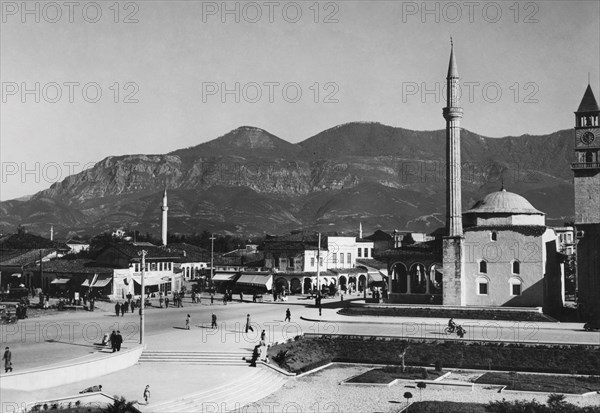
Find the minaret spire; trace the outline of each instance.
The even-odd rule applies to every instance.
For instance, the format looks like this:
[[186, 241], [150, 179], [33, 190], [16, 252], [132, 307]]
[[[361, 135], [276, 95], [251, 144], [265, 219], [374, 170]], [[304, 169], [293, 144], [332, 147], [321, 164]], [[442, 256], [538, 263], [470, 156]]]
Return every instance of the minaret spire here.
[[363, 237], [362, 222], [359, 222], [359, 239], [362, 239]]
[[460, 102], [459, 79], [452, 39], [451, 37], [451, 51], [447, 79], [447, 105], [443, 110], [443, 115], [446, 120], [446, 178], [447, 182], [446, 201], [447, 205], [446, 216], [447, 236], [462, 236], [461, 183], [460, 129], [460, 121], [463, 113]]
[[162, 200], [162, 204], [161, 208], [162, 212], [162, 243], [165, 247], [167, 244], [167, 213], [168, 209], [167, 202], [167, 188], [165, 187]]

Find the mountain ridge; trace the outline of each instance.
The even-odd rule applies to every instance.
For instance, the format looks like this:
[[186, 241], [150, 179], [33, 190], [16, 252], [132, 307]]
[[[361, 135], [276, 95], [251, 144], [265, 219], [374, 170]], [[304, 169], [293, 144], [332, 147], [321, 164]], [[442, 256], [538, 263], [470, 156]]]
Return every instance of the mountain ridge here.
[[[160, 201], [165, 185], [169, 190], [169, 221], [172, 232], [192, 232], [207, 229], [243, 234], [254, 234], [302, 228], [339, 227], [340, 232], [357, 228], [360, 221], [375, 228], [392, 228], [428, 231], [444, 217], [445, 171], [445, 130], [414, 131], [373, 122], [352, 122], [329, 128], [294, 145], [261, 128], [242, 126], [212, 140], [164, 154], [136, 154], [109, 156], [100, 161], [96, 165], [32, 195], [29, 200], [8, 200], [0, 203], [0, 230], [7, 231], [21, 224], [46, 233], [52, 223], [58, 231], [92, 232], [119, 226], [157, 233], [160, 229]], [[573, 152], [573, 131], [568, 129], [544, 135], [523, 135], [519, 137], [489, 138], [463, 129], [461, 135], [463, 208], [497, 188], [503, 180], [507, 190], [532, 197], [552, 222], [572, 219], [573, 211], [572, 174], [569, 167]]]

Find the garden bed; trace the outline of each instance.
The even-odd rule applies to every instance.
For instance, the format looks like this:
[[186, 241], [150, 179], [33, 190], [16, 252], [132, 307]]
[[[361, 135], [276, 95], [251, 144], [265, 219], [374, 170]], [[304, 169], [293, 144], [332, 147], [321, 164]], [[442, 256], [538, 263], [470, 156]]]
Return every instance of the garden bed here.
[[430, 380], [434, 380], [446, 373], [430, 369], [422, 368], [407, 367], [403, 373], [400, 366], [387, 366], [385, 367], [373, 369], [352, 378], [346, 381], [348, 383], [363, 383], [386, 384], [390, 383], [396, 379], [404, 379], [413, 380], [417, 379]]
[[463, 319], [493, 320], [516, 321], [543, 322], [550, 322], [554, 321], [541, 313], [530, 311], [522, 311], [490, 310], [471, 310], [432, 308], [370, 307], [347, 307], [338, 311], [338, 314], [352, 316], [380, 316], [403, 317], [414, 317], [437, 318], [450, 319], [448, 318]]
[[505, 390], [512, 390], [556, 393], [581, 394], [600, 390], [600, 376], [581, 377], [577, 376], [558, 376], [516, 373], [506, 373], [488, 372], [478, 378], [475, 382], [481, 384], [485, 384], [506, 385]]
[[393, 338], [380, 338], [353, 336], [324, 336], [315, 338], [300, 338], [295, 341], [270, 347], [268, 352], [269, 358], [286, 370], [297, 373], [301, 373], [335, 361], [370, 364], [399, 365], [401, 361], [400, 356], [408, 344], [405, 356], [405, 365], [420, 366], [431, 366], [435, 364], [445, 367], [494, 370], [564, 373], [569, 374], [597, 374], [600, 369], [600, 349], [589, 346], [560, 346], [444, 341], [404, 340]]
[[426, 401], [424, 402], [416, 402], [411, 405], [408, 411], [411, 413], [442, 413], [440, 412], [449, 413], [489, 413], [490, 411], [486, 409], [486, 405], [475, 403], [463, 403], [444, 401]]

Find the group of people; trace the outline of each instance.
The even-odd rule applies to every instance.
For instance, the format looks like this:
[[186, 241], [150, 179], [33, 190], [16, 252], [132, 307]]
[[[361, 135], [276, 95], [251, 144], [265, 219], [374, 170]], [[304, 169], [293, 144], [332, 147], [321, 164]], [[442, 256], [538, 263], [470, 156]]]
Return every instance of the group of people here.
[[[185, 295], [186, 294], [182, 291], [180, 292], [173, 292], [173, 307], [175, 307], [179, 308], [183, 307], [183, 299]], [[159, 296], [159, 304], [160, 308], [163, 308], [163, 301], [165, 305], [165, 308], [168, 308], [171, 301], [168, 296], [164, 296], [162, 292], [161, 292]], [[192, 296], [193, 302], [195, 302], [195, 298], [194, 295]]]
[[116, 316], [117, 316], [121, 315], [122, 317], [126, 313], [131, 309], [131, 313], [133, 313], [135, 309], [136, 305], [134, 301], [128, 302], [129, 301], [124, 301], [123, 303], [119, 303], [119, 302], [115, 303], [115, 310]]
[[101, 345], [106, 345], [110, 343], [112, 350], [113, 353], [117, 351], [120, 351], [122, 343], [123, 343], [123, 338], [119, 330], [115, 331], [113, 330], [109, 337], [109, 334], [105, 334], [102, 341]]
[[455, 323], [453, 319], [454, 318], [451, 318], [448, 323], [448, 328], [450, 333], [452, 333], [456, 332], [457, 335], [461, 338], [463, 338], [466, 333], [466, 331], [462, 326]]

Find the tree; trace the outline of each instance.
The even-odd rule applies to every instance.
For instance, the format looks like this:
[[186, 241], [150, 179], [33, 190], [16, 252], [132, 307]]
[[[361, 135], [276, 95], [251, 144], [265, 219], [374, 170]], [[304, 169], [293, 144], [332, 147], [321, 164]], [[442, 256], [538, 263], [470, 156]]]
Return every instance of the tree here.
[[566, 402], [564, 394], [560, 394], [553, 393], [548, 396], [547, 403], [550, 407], [558, 410], [564, 408]]
[[403, 396], [404, 396], [404, 397], [407, 401], [407, 410], [406, 410], [408, 413], [408, 406], [409, 400], [413, 397], [412, 393], [408, 392], [405, 392]]
[[419, 388], [420, 394], [420, 401], [422, 401], [422, 390], [426, 388], [427, 387], [426, 383], [422, 382], [418, 382], [417, 384], [417, 388]]
[[136, 402], [127, 401], [123, 396], [114, 396], [114, 402], [102, 410], [102, 413], [134, 413], [139, 412], [134, 406]]

